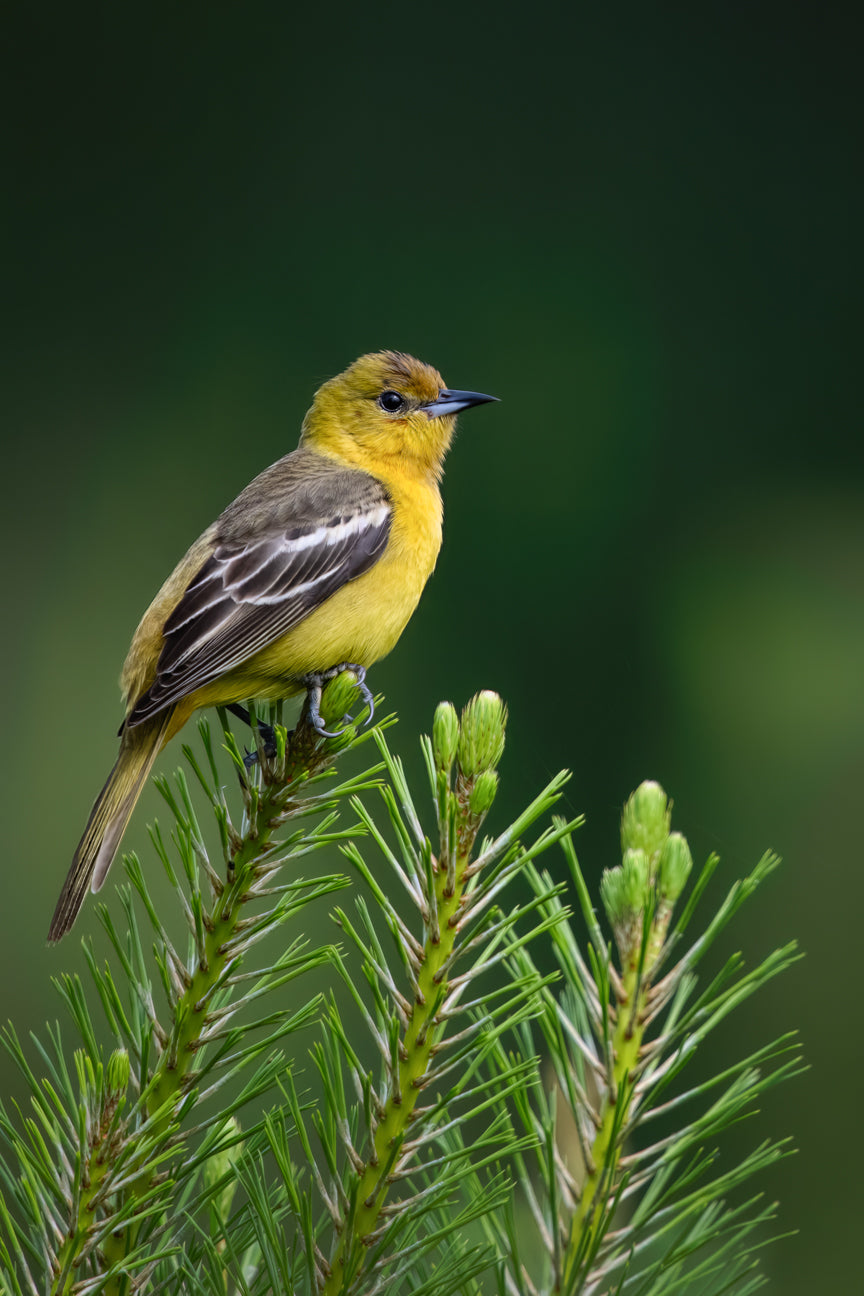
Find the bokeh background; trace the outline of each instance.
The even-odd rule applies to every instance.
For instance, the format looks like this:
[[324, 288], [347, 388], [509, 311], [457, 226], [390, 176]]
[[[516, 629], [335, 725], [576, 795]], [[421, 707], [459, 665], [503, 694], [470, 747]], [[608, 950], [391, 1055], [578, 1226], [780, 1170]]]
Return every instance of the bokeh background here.
[[[752, 1138], [793, 1133], [801, 1152], [762, 1187], [782, 1200], [782, 1227], [801, 1231], [764, 1257], [778, 1292], [852, 1289], [862, 1205], [860, 958], [864, 760], [864, 446], [860, 417], [860, 41], [849, 7], [768, 5], [262, 5], [42, 6], [19, 9], [9, 69], [11, 143], [4, 198], [4, 552], [3, 937], [0, 946], [0, 1013], [25, 1031], [59, 1012], [48, 977], [81, 964], [76, 939], [49, 952], [43, 936], [75, 841], [115, 751], [118, 669], [140, 612], [185, 547], [256, 472], [292, 447], [314, 387], [363, 351], [394, 346], [436, 363], [450, 384], [498, 393], [503, 403], [464, 416], [445, 477], [446, 546], [417, 616], [373, 681], [402, 716], [397, 744], [408, 753], [441, 696], [461, 703], [480, 686], [500, 689], [512, 709], [501, 819], [562, 764], [573, 768], [569, 808], [589, 816], [577, 846], [591, 876], [616, 859], [619, 806], [641, 777], [661, 778], [698, 858], [718, 848], [727, 884], [773, 846], [787, 861], [727, 940], [752, 960], [795, 935], [808, 958], [740, 1012], [717, 1046], [737, 1051], [799, 1026], [812, 1071], [770, 1095]], [[158, 807], [148, 792], [127, 842], [146, 850], [144, 823]], [[21, 1091], [0, 1059], [0, 1091]], [[79, 931], [97, 930], [91, 906]]]

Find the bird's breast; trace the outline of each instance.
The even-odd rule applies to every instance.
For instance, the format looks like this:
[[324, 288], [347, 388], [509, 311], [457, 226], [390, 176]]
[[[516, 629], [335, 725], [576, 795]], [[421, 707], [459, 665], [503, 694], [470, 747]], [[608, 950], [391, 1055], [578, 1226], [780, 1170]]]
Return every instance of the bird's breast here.
[[378, 561], [365, 573], [342, 587], [286, 636], [255, 656], [249, 664], [261, 679], [296, 678], [346, 662], [369, 666], [389, 653], [395, 645], [417, 605], [425, 585], [434, 568], [442, 542], [442, 512], [439, 492], [434, 484], [399, 483], [397, 488], [387, 483], [393, 506], [393, 518], [387, 546]]

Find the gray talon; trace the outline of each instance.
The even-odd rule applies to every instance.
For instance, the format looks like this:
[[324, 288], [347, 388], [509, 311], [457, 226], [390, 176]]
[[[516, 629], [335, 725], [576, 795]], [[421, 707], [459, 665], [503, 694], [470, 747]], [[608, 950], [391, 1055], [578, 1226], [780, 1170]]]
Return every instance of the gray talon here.
[[371, 691], [366, 684], [364, 679], [359, 679], [358, 683], [363, 703], [365, 704], [369, 711], [369, 715], [366, 724], [371, 724], [375, 713], [375, 708], [374, 697]]
[[365, 667], [350, 663], [343, 663], [324, 672], [306, 677], [308, 714], [312, 728], [322, 737], [333, 738], [341, 736], [348, 724], [354, 721], [350, 715], [343, 717], [343, 728], [333, 732], [326, 730], [320, 712], [320, 706], [323, 685], [345, 671], [351, 670], [357, 677], [357, 686], [364, 704], [369, 709], [369, 717], [366, 723], [370, 723], [374, 714], [374, 697], [365, 682]]

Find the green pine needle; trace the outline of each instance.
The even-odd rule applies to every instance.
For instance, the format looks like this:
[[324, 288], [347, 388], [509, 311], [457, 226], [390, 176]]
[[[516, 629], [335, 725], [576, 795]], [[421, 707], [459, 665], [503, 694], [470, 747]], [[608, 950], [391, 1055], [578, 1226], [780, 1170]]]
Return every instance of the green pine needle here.
[[[736, 1161], [723, 1148], [731, 1126], [754, 1122], [762, 1095], [803, 1068], [792, 1031], [692, 1080], [688, 1068], [716, 1026], [801, 956], [792, 942], [749, 966], [735, 953], [701, 984], [701, 960], [780, 863], [769, 853], [710, 908], [718, 861], [713, 855], [680, 897], [692, 861], [661, 787], [644, 783], [625, 806], [622, 855], [593, 897], [574, 851], [573, 834], [583, 821], [553, 816], [569, 775], [557, 774], [506, 827], [480, 835], [501, 796], [497, 766], [505, 742], [506, 708], [487, 691], [461, 711], [442, 703], [421, 749], [429, 787], [414, 788], [383, 734], [394, 718], [322, 740], [304, 713], [292, 735], [282, 727], [282, 705], [252, 707], [251, 762], [224, 712], [198, 721], [198, 744], [182, 747], [189, 772], [156, 779], [169, 819], [151, 828], [152, 863], [128, 855], [118, 910], [99, 905], [103, 937], [84, 945], [88, 976], [56, 978], [68, 1023], [22, 1043], [11, 1025], [0, 1036], [30, 1095], [26, 1110], [0, 1108], [0, 1289], [12, 1296], [126, 1296], [145, 1291], [191, 1296], [396, 1296], [538, 1296], [594, 1294], [748, 1296], [762, 1286], [758, 1251], [774, 1237], [776, 1208], [753, 1194], [752, 1181], [793, 1151], [788, 1140], [762, 1137]], [[336, 727], [356, 690], [349, 675], [325, 689], [321, 715]], [[311, 942], [310, 921], [330, 907], [340, 944]], [[371, 740], [376, 763], [334, 770]], [[275, 751], [266, 751], [257, 720], [275, 730]], [[351, 865], [351, 881], [332, 866], [341, 859]]]

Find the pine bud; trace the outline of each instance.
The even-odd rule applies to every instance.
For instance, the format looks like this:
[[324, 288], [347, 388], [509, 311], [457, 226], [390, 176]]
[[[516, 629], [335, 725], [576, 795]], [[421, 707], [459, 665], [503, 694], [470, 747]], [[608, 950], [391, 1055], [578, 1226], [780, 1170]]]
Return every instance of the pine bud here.
[[641, 913], [645, 905], [649, 889], [650, 862], [646, 852], [636, 849], [627, 849], [624, 854], [622, 865], [612, 869], [604, 870], [600, 885], [601, 896], [608, 919], [613, 928], [630, 922], [634, 916]]
[[625, 850], [621, 866], [603, 871], [600, 886], [601, 898], [618, 947], [623, 966], [638, 955], [643, 933], [643, 914], [651, 890], [651, 876], [650, 859], [644, 850], [632, 849]]
[[343, 671], [324, 686], [319, 708], [320, 714], [326, 727], [331, 730], [341, 727], [342, 718], [351, 713], [359, 698], [356, 675], [351, 671]]
[[130, 1075], [130, 1060], [128, 1052], [124, 1049], [116, 1049], [111, 1053], [107, 1065], [107, 1084], [110, 1091], [117, 1096], [125, 1093], [129, 1083]]
[[474, 782], [469, 795], [469, 808], [474, 815], [481, 816], [485, 815], [492, 806], [497, 791], [499, 779], [497, 772], [492, 769], [485, 769], [479, 774]]
[[449, 775], [455, 757], [459, 740], [459, 722], [455, 707], [449, 702], [441, 702], [435, 712], [432, 737], [434, 758], [439, 771]]
[[657, 855], [661, 850], [670, 830], [671, 811], [666, 794], [659, 784], [650, 780], [642, 783], [630, 797], [625, 805], [622, 815], [621, 830], [622, 849], [626, 852], [628, 848], [642, 850], [650, 857]]
[[673, 904], [682, 891], [692, 868], [692, 856], [686, 838], [676, 831], [668, 837], [662, 848], [659, 868], [660, 888], [666, 903]]
[[493, 769], [499, 762], [504, 749], [507, 712], [502, 700], [496, 693], [486, 690], [473, 697], [462, 711], [458, 749], [458, 763], [461, 774], [469, 780], [484, 770]]

